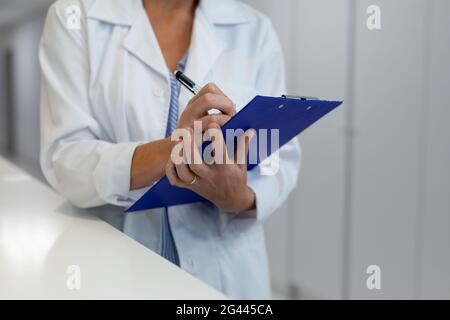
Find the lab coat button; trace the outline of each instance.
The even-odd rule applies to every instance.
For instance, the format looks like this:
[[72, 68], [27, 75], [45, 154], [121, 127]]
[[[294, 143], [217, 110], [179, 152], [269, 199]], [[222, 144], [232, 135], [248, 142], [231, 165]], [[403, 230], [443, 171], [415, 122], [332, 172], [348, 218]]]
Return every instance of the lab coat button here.
[[187, 268], [188, 266], [191, 270], [194, 266], [194, 262], [192, 258], [187, 258], [186, 261]]
[[195, 274], [195, 270], [194, 261], [192, 258], [187, 258], [185, 261], [185, 268], [184, 266], [185, 271], [191, 274]]
[[159, 98], [164, 97], [165, 93], [163, 89], [159, 88], [155, 88], [153, 91], [154, 96]]

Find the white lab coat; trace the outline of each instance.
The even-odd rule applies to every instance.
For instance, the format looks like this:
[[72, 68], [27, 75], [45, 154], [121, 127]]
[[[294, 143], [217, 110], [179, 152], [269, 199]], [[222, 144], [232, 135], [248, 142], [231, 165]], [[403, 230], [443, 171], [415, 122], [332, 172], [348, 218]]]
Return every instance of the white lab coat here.
[[[123, 210], [147, 190], [129, 191], [131, 158], [136, 147], [143, 143], [164, 138], [169, 110], [170, 82], [166, 65], [141, 0], [58, 0], [49, 10], [40, 50], [40, 59], [43, 76], [42, 81], [41, 122], [41, 164], [44, 174], [53, 188], [76, 206], [83, 208], [101, 217], [133, 238], [156, 252], [160, 249], [160, 221], [162, 210], [152, 210], [136, 213], [125, 214]], [[300, 149], [297, 142], [292, 142], [281, 149], [281, 169], [276, 176], [262, 176], [257, 169], [249, 173], [249, 186], [255, 191], [257, 200], [257, 219], [252, 219], [226, 214], [211, 204], [202, 203], [169, 208], [170, 220], [182, 268], [233, 298], [270, 298], [270, 283], [263, 228], [263, 223], [283, 202], [295, 186], [300, 166]], [[281, 47], [270, 20], [245, 4], [232, 0], [202, 0], [196, 14], [186, 73], [200, 84], [214, 82], [242, 108], [255, 94], [279, 96], [285, 92], [285, 77]], [[68, 28], [68, 8], [71, 4], [81, 8], [80, 28]], [[186, 90], [182, 90], [180, 101], [181, 112], [191, 98], [191, 94]]]

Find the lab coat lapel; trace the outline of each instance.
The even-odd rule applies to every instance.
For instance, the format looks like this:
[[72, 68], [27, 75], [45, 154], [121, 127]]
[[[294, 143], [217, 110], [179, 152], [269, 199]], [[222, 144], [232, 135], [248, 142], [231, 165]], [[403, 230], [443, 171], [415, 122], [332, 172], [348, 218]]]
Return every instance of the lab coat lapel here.
[[139, 12], [126, 37], [123, 44], [128, 51], [152, 69], [168, 80], [168, 73], [166, 64], [157, 39], [145, 10], [143, 8]]
[[[204, 12], [202, 5], [197, 9], [189, 52], [188, 60], [185, 71], [187, 75], [193, 79], [198, 85], [202, 86], [206, 84], [208, 80], [207, 77], [216, 62], [225, 49], [225, 44], [215, 33], [215, 27], [208, 19]], [[188, 102], [192, 98], [192, 94], [186, 90], [182, 90], [180, 97], [180, 108], [184, 108]]]
[[167, 68], [157, 40], [148, 17], [143, 6], [142, 0], [96, 0], [88, 11], [88, 18], [93, 19], [112, 24], [126, 26], [129, 30], [123, 42], [123, 47], [131, 53], [131, 54], [168, 80]]

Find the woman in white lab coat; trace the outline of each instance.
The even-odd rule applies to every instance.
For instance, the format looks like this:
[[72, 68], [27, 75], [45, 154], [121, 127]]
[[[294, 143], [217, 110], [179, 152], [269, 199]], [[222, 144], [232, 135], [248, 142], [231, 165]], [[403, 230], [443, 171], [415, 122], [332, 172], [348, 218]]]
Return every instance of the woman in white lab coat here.
[[[169, 158], [174, 145], [167, 132], [175, 100], [178, 108], [178, 128], [190, 128], [196, 119], [211, 127], [219, 127], [256, 94], [279, 96], [285, 92], [283, 57], [280, 45], [270, 20], [245, 4], [232, 0], [58, 0], [49, 10], [40, 50], [42, 73], [41, 130], [41, 167], [50, 184], [70, 202], [99, 216], [149, 248], [161, 254], [169, 242], [172, 262], [233, 298], [270, 298], [270, 283], [262, 223], [282, 204], [296, 184], [300, 163], [300, 149], [297, 142], [292, 142], [280, 149], [281, 169], [274, 175], [263, 175], [258, 168], [247, 173], [245, 167], [237, 165], [192, 167], [185, 165], [175, 166]], [[194, 190], [211, 202], [124, 214], [124, 209], [132, 204], [154, 183], [167, 174], [173, 184]], [[175, 87], [171, 72], [182, 65], [187, 75], [200, 84], [213, 83], [218, 85], [207, 85], [194, 99], [188, 91]], [[222, 110], [222, 116], [210, 118], [207, 111], [213, 108]]]

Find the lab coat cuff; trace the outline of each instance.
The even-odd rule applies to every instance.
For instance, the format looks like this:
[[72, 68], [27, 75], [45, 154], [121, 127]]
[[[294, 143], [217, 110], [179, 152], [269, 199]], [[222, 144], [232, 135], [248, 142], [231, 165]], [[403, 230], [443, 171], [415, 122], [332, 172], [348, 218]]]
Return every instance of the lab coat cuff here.
[[[256, 196], [256, 217], [257, 221], [262, 223], [266, 221], [274, 210], [273, 206], [273, 198], [274, 193], [273, 186], [276, 184], [272, 181], [270, 181], [271, 177], [269, 176], [262, 176], [254, 179], [249, 179], [248, 186], [252, 189]], [[249, 176], [254, 175], [260, 174], [258, 170], [255, 172], [249, 172]]]
[[130, 191], [130, 186], [132, 159], [137, 147], [143, 143], [140, 142], [133, 143], [120, 143], [109, 146], [103, 153], [97, 166], [94, 173], [94, 182], [99, 195], [106, 203], [124, 207], [128, 207], [142, 191]]

